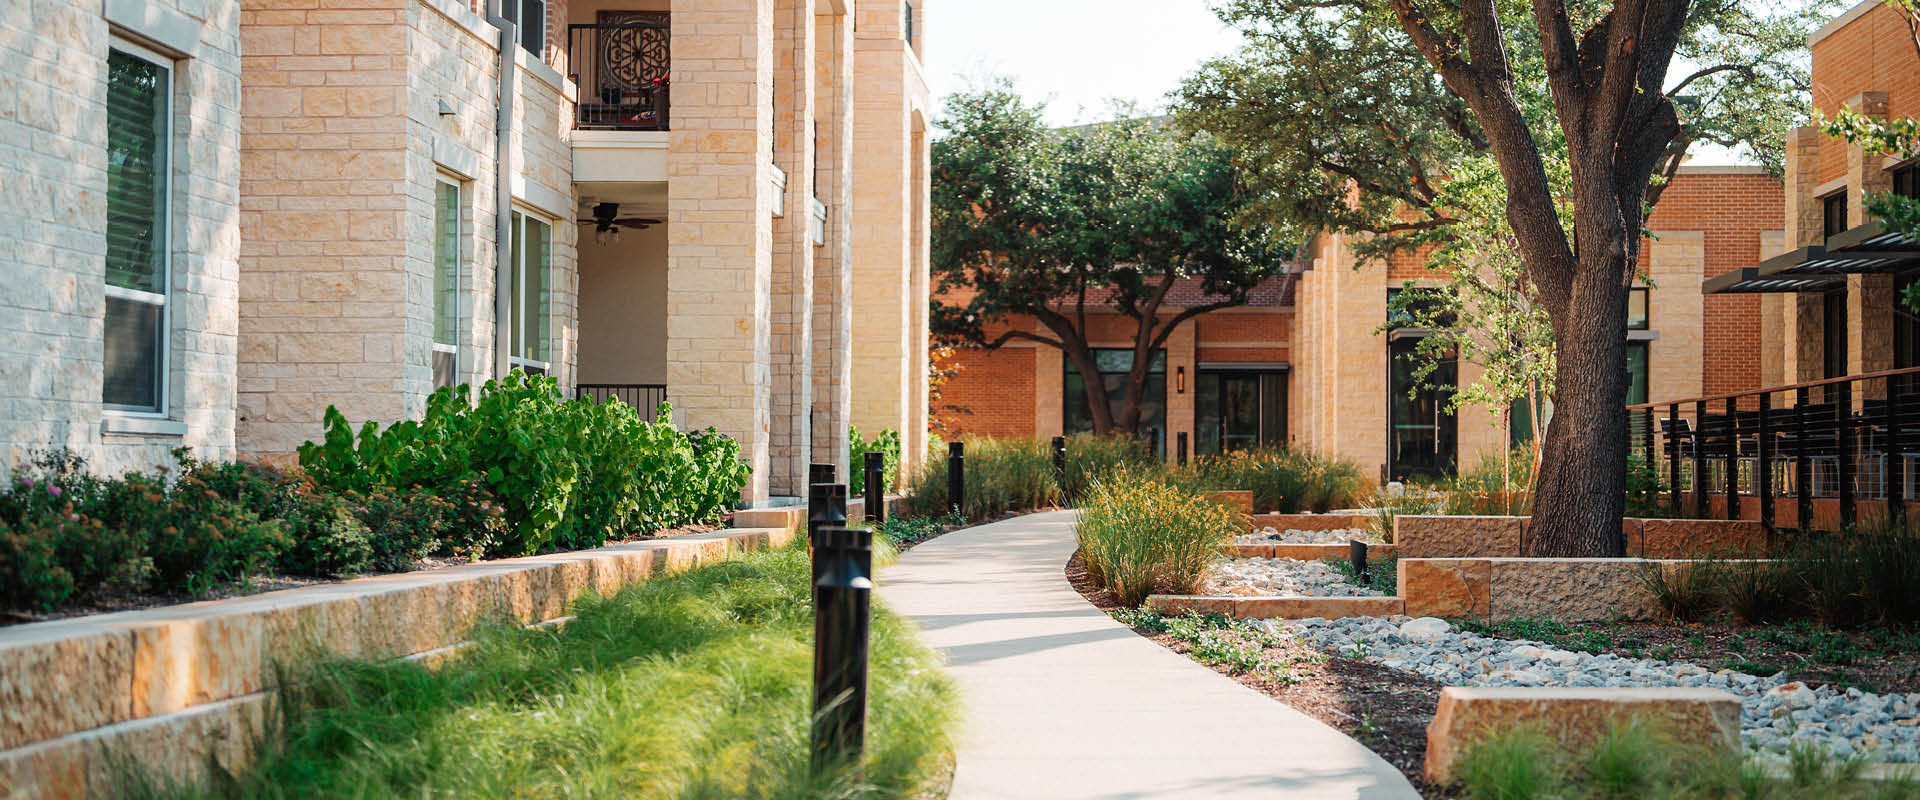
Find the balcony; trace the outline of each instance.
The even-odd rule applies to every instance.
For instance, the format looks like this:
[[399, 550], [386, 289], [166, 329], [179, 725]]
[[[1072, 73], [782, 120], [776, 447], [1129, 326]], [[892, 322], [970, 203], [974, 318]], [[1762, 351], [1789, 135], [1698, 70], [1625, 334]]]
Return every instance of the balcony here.
[[575, 126], [579, 130], [641, 131], [668, 131], [670, 120], [670, 28], [666, 12], [600, 12], [600, 23], [568, 25], [568, 64], [572, 71], [569, 76], [579, 89]]

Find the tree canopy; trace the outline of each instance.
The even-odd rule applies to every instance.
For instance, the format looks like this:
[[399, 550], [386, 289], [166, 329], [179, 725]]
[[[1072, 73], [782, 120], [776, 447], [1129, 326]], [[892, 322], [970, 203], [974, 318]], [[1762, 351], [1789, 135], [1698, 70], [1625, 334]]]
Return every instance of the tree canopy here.
[[[932, 144], [932, 259], [936, 299], [932, 310], [934, 334], [976, 347], [995, 348], [1018, 339], [1058, 348], [1084, 379], [1096, 431], [1133, 431], [1139, 422], [1139, 403], [1153, 355], [1179, 325], [1201, 314], [1246, 303], [1255, 286], [1286, 271], [1292, 247], [1246, 210], [1255, 194], [1243, 184], [1229, 149], [1208, 135], [1184, 132], [1158, 119], [1123, 118], [1107, 123], [1052, 131], [1042, 123], [1043, 106], [1023, 99], [1008, 81], [998, 80], [948, 99], [941, 125], [946, 132]], [[1088, 314], [1115, 312], [1134, 322], [1133, 360], [1120, 408], [1110, 407], [1088, 339]], [[1174, 304], [1170, 293], [1181, 284], [1199, 286], [1202, 301]], [[1004, 324], [1022, 314], [1038, 322], [1037, 329]]]

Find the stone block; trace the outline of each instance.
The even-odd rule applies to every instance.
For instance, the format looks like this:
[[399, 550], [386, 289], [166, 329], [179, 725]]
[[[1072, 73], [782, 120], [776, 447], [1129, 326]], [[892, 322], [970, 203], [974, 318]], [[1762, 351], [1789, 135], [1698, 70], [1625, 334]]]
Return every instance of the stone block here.
[[[805, 506], [758, 509], [744, 509], [733, 512], [732, 526], [736, 528], [785, 528], [791, 530], [804, 529], [806, 522], [807, 510]], [[852, 518], [851, 511], [848, 516]]]
[[1756, 521], [1738, 520], [1706, 520], [1646, 519], [1640, 521], [1642, 530], [1638, 550], [1634, 547], [1634, 538], [1629, 534], [1629, 554], [1645, 558], [1674, 559], [1716, 557], [1755, 558], [1767, 556], [1769, 548], [1769, 538], [1765, 527]]
[[1252, 517], [1253, 526], [1257, 529], [1271, 527], [1281, 531], [1292, 530], [1319, 531], [1353, 529], [1366, 529], [1370, 518], [1366, 515], [1332, 514], [1274, 514], [1257, 514]]
[[1663, 616], [1657, 600], [1645, 583], [1645, 570], [1663, 568], [1660, 562], [1630, 559], [1489, 559], [1491, 600], [1490, 617], [1495, 620], [1522, 618], [1550, 618], [1566, 622], [1595, 621], [1612, 619], [1649, 620]]
[[1491, 563], [1483, 559], [1426, 559], [1402, 557], [1397, 564], [1397, 584], [1400, 595], [1405, 601], [1405, 613], [1417, 617], [1460, 617], [1471, 616], [1485, 618], [1491, 616]]
[[1397, 516], [1395, 523], [1394, 541], [1402, 558], [1491, 558], [1520, 556], [1525, 517], [1499, 516], [1414, 516]]
[[1486, 736], [1522, 725], [1535, 726], [1564, 750], [1583, 751], [1612, 727], [1629, 718], [1641, 718], [1683, 743], [1717, 749], [1734, 749], [1739, 745], [1740, 701], [1736, 696], [1720, 690], [1681, 688], [1446, 687], [1442, 691], [1435, 717], [1428, 727], [1425, 773], [1428, 784], [1445, 785], [1453, 779], [1452, 770], [1460, 758]]
[[63, 635], [68, 629], [38, 629], [26, 625], [0, 631], [0, 748], [11, 748], [129, 719], [133, 710], [128, 689], [132, 670], [131, 640], [124, 632], [107, 625], [75, 625], [74, 633]]
[[1297, 596], [1275, 597], [1217, 597], [1174, 595], [1151, 595], [1146, 604], [1162, 614], [1217, 613], [1236, 619], [1272, 619], [1339, 618], [1361, 616], [1389, 616], [1403, 613], [1404, 605], [1399, 597], [1315, 597]]
[[59, 740], [0, 752], [0, 800], [80, 800], [86, 797], [87, 776], [86, 747], [78, 737], [66, 737]]

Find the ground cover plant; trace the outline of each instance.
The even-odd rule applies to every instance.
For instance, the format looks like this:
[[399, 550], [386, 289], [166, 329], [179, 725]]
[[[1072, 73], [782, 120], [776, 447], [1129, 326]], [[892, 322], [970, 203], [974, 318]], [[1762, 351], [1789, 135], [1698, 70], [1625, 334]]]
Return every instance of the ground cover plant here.
[[1708, 558], [1675, 568], [1649, 564], [1641, 572], [1643, 582], [1669, 615], [1688, 622], [1724, 612], [1751, 624], [1810, 618], [1830, 627], [1851, 628], [1869, 624], [1908, 626], [1920, 624], [1920, 595], [1912, 591], [1914, 576], [1920, 576], [1920, 521], [1877, 519], [1838, 533], [1812, 533], [1793, 536], [1766, 560]]
[[1718, 750], [1691, 744], [1649, 722], [1630, 717], [1615, 724], [1588, 747], [1571, 753], [1536, 727], [1518, 726], [1490, 734], [1461, 755], [1454, 768], [1455, 788], [1469, 800], [1648, 800], [1671, 798], [1740, 798], [1744, 800], [1782, 800], [1817, 797], [1827, 800], [1893, 800], [1920, 795], [1920, 783], [1907, 774], [1874, 780], [1863, 778], [1863, 761], [1830, 758], [1816, 749], [1802, 746], [1791, 752], [1783, 769], [1770, 769], [1736, 751]]
[[811, 696], [812, 618], [808, 555], [797, 545], [631, 585], [611, 598], [582, 600], [572, 621], [558, 631], [495, 623], [476, 632], [474, 646], [435, 671], [407, 661], [327, 661], [291, 667], [280, 712], [253, 770], [206, 786], [172, 786], [128, 774], [121, 794], [149, 798], [392, 797], [888, 798], [913, 796], [942, 777], [956, 718], [954, 689], [939, 670], [939, 656], [916, 640], [909, 624], [877, 607], [874, 613], [866, 758], [860, 765], [820, 778], [809, 775], [807, 739]]
[[1366, 566], [1366, 581], [1362, 580], [1359, 571], [1355, 570], [1352, 560], [1348, 558], [1337, 558], [1323, 559], [1322, 562], [1339, 573], [1349, 584], [1371, 588], [1379, 591], [1385, 596], [1397, 596], [1397, 556], [1378, 559], [1370, 559]]
[[1232, 535], [1236, 512], [1226, 506], [1150, 475], [1120, 470], [1094, 483], [1083, 503], [1076, 535], [1088, 574], [1096, 584], [1113, 592], [1123, 605], [1138, 606], [1153, 593], [1192, 594], [1210, 562]]

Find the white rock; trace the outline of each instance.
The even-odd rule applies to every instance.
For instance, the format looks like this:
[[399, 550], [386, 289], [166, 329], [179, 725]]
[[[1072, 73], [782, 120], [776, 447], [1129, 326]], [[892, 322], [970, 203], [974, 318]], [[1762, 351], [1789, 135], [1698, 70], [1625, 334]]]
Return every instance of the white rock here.
[[1411, 641], [1420, 642], [1431, 641], [1452, 632], [1452, 626], [1444, 620], [1431, 617], [1423, 617], [1406, 622], [1399, 626], [1399, 631], [1402, 636]]

